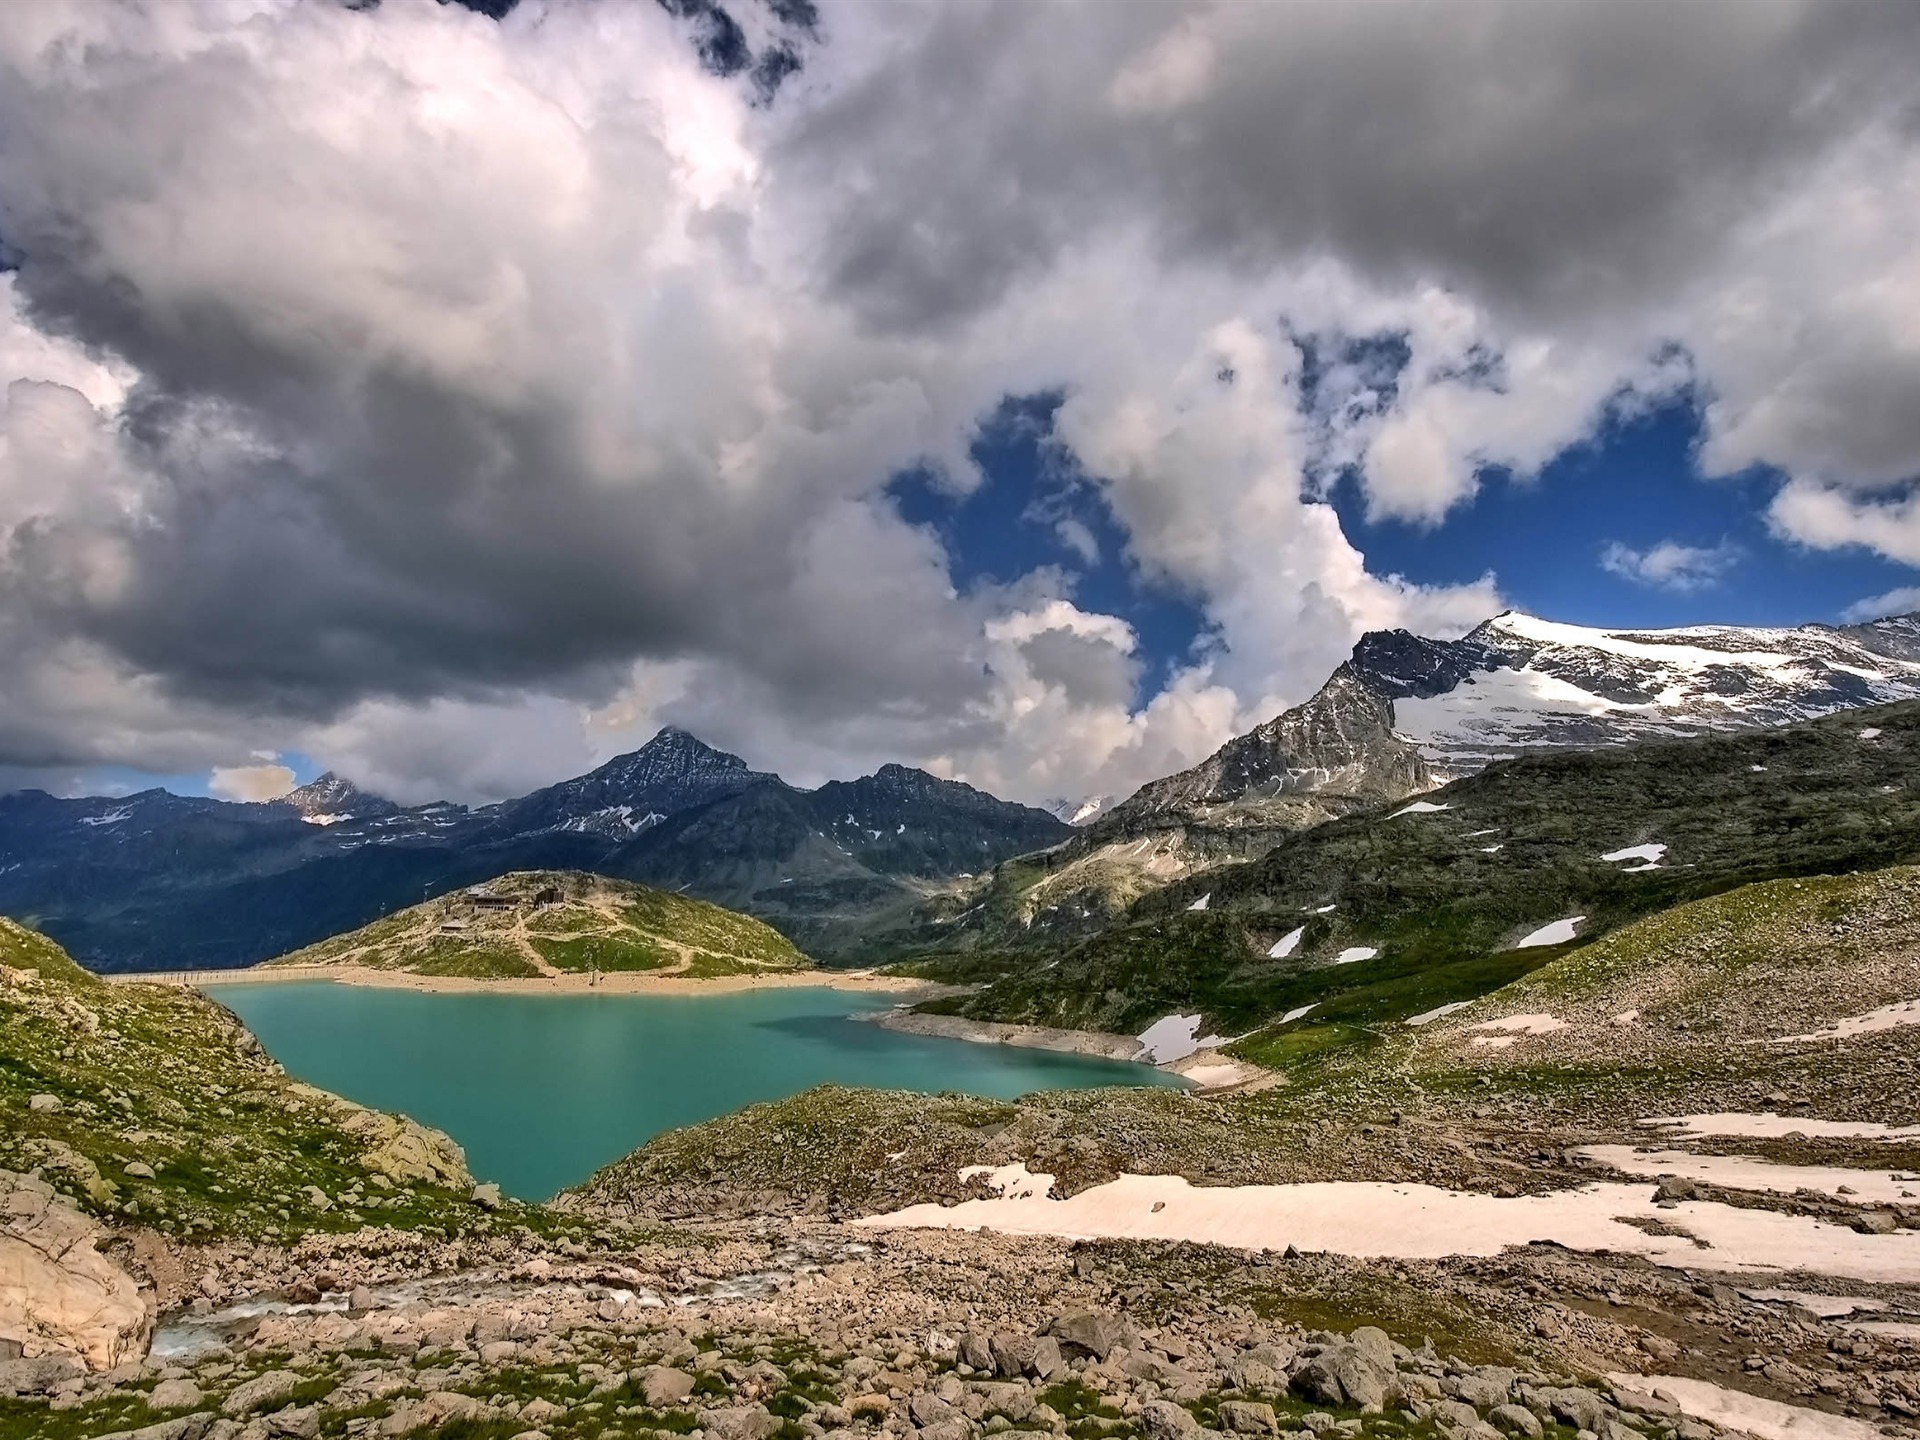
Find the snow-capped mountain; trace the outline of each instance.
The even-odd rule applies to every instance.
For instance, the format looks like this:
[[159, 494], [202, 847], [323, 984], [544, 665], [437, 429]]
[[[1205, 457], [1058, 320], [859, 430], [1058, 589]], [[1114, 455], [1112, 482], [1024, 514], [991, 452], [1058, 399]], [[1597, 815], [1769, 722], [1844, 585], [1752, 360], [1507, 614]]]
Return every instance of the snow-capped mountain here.
[[1402, 632], [1377, 632], [1362, 638], [1349, 665], [1358, 679], [1392, 706], [1393, 732], [1417, 748], [1441, 781], [1474, 772], [1494, 760], [1545, 747], [1591, 748], [1641, 739], [1774, 726], [1863, 705], [1920, 697], [1920, 616], [1906, 615], [1848, 627], [1763, 628], [1707, 626], [1660, 630], [1606, 630], [1562, 624], [1509, 610], [1453, 642], [1425, 640]]
[[1103, 794], [1076, 799], [1058, 798], [1045, 802], [1039, 807], [1064, 823], [1074, 826], [1085, 825], [1112, 808], [1116, 801], [1116, 797]]
[[1455, 640], [1436, 640], [1400, 630], [1369, 632], [1315, 697], [1227, 744], [1196, 767], [1150, 783], [1111, 812], [1096, 828], [1135, 822], [1227, 821], [1280, 797], [1395, 799], [1474, 772], [1493, 761], [1544, 748], [1595, 748], [1638, 740], [1775, 726], [1860, 706], [1920, 697], [1920, 613], [1843, 627], [1816, 624], [1790, 628], [1702, 626], [1660, 630], [1611, 630], [1568, 625], [1509, 610]]
[[307, 823], [327, 827], [358, 819], [364, 820], [393, 814], [400, 808], [395, 803], [364, 791], [345, 778], [330, 771], [305, 785], [299, 787], [280, 798], [278, 803], [290, 805], [298, 811]]

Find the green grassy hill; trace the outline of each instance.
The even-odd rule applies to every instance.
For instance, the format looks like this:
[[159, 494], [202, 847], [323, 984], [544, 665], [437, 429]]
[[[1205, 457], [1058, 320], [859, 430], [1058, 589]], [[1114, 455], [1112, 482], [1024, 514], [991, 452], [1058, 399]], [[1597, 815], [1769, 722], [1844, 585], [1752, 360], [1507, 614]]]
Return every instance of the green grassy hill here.
[[268, 962], [272, 965], [351, 965], [429, 975], [486, 978], [531, 978], [602, 971], [641, 971], [691, 978], [760, 974], [806, 968], [812, 962], [779, 933], [763, 923], [711, 903], [634, 883], [574, 872], [534, 871], [508, 874], [488, 883], [404, 909], [366, 926]]
[[[1219, 1033], [1242, 1034], [1309, 1006], [1269, 1058], [1357, 1039], [1362, 1031], [1497, 988], [1565, 952], [1567, 945], [1519, 948], [1517, 942], [1542, 926], [1579, 915], [1581, 941], [1691, 900], [1774, 877], [1842, 873], [1920, 860], [1920, 704], [1901, 703], [1762, 732], [1529, 757], [1499, 764], [1422, 798], [1422, 808], [1390, 807], [1328, 823], [1285, 841], [1258, 861], [1207, 871], [1142, 900], [1126, 922], [1071, 948], [947, 957], [910, 967], [934, 978], [991, 981], [983, 991], [933, 1006], [975, 1018], [1133, 1032], [1171, 1011], [1203, 1012]], [[1665, 846], [1657, 861], [1604, 856], [1646, 845]]]
[[353, 1230], [364, 1224], [464, 1226], [479, 1220], [462, 1154], [448, 1137], [397, 1116], [367, 1110], [289, 1079], [230, 1013], [192, 990], [161, 985], [108, 983], [80, 968], [46, 937], [0, 917], [0, 1170], [36, 1170], [83, 1210], [114, 1223], [148, 1227], [182, 1238], [241, 1234], [289, 1240], [311, 1230]]

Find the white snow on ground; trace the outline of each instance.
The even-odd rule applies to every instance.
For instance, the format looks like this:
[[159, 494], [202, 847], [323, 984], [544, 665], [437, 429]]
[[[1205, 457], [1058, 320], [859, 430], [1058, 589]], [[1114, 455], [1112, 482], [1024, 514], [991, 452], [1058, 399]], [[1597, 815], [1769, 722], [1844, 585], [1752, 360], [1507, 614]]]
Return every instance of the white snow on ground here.
[[1174, 1014], [1155, 1022], [1137, 1037], [1143, 1046], [1141, 1058], [1160, 1065], [1183, 1059], [1201, 1049], [1228, 1043], [1218, 1036], [1201, 1038], [1198, 1033], [1203, 1021], [1202, 1015], [1183, 1016]]
[[1823, 1029], [1803, 1034], [1780, 1037], [1773, 1042], [1777, 1044], [1850, 1038], [1863, 1034], [1920, 1024], [1920, 999], [1886, 1005], [1863, 1014], [1844, 1018]]
[[1481, 853], [1493, 854], [1497, 853], [1503, 849], [1503, 845], [1498, 843], [1484, 847], [1480, 847]]
[[1867, 727], [1858, 732], [1858, 738], [1864, 741], [1869, 741], [1877, 738], [1883, 733], [1878, 727]]
[[1336, 904], [1329, 904], [1315, 908], [1312, 913], [1317, 914], [1325, 914], [1330, 913], [1337, 908]]
[[1287, 1011], [1282, 1017], [1281, 1023], [1289, 1023], [1303, 1017], [1316, 1008], [1319, 1002], [1314, 1002]]
[[1268, 952], [1269, 958], [1284, 958], [1291, 955], [1297, 948], [1303, 936], [1305, 926], [1294, 929], [1275, 943]]
[[1206, 911], [1209, 907], [1212, 893], [1208, 892], [1187, 907], [1188, 911]]
[[1408, 815], [1434, 813], [1450, 810], [1452, 805], [1445, 803], [1436, 803], [1424, 801], [1416, 801], [1391, 814], [1388, 818], [1397, 818]]
[[1799, 1116], [1782, 1116], [1773, 1112], [1756, 1113], [1721, 1112], [1675, 1117], [1656, 1117], [1641, 1119], [1638, 1125], [1663, 1130], [1665, 1136], [1687, 1139], [1712, 1136], [1743, 1138], [1776, 1138], [1797, 1135], [1809, 1138], [1844, 1138], [1896, 1140], [1920, 1137], [1920, 1126], [1892, 1127], [1880, 1122], [1833, 1121]]
[[1665, 1392], [1687, 1416], [1764, 1440], [1879, 1440], [1879, 1429], [1866, 1422], [1746, 1394], [1704, 1381], [1679, 1377], [1612, 1373], [1607, 1378], [1614, 1385], [1642, 1393]]
[[1647, 862], [1647, 868], [1653, 868], [1664, 856], [1668, 848], [1664, 843], [1648, 843], [1618, 850], [1602, 855], [1601, 860], [1608, 862], [1617, 862], [1629, 860], [1638, 860]]
[[998, 1167], [981, 1165], [965, 1167], [958, 1171], [958, 1178], [965, 1183], [976, 1177], [984, 1177], [989, 1188], [1002, 1198], [1019, 1199], [1050, 1196], [1055, 1177], [1051, 1174], [1030, 1172], [1022, 1161]]
[[1469, 1000], [1448, 1003], [1409, 1018], [1404, 1023], [1409, 1026], [1421, 1026], [1459, 1010], [1473, 1003]]
[[1597, 1145], [1580, 1148], [1579, 1154], [1622, 1173], [1650, 1177], [1671, 1175], [1733, 1189], [1783, 1194], [1806, 1190], [1867, 1204], [1894, 1204], [1920, 1199], [1920, 1178], [1909, 1173], [1836, 1167], [1788, 1165], [1747, 1156], [1699, 1155], [1673, 1150], [1643, 1152], [1626, 1145]]
[[1544, 1034], [1568, 1028], [1568, 1022], [1543, 1012], [1521, 1014], [1480, 1022], [1466, 1028], [1473, 1030], [1483, 1030], [1514, 1034]]
[[347, 821], [355, 818], [349, 813], [316, 813], [302, 816], [304, 823], [323, 827], [327, 827]]
[[1467, 832], [1466, 838], [1478, 838], [1497, 833], [1497, 828], [1492, 829], [1485, 829], [1472, 832]]
[[[1920, 1283], [1920, 1230], [1872, 1236], [1804, 1216], [1697, 1201], [1657, 1208], [1645, 1183], [1596, 1184], [1543, 1195], [1503, 1198], [1415, 1184], [1352, 1181], [1263, 1186], [1194, 1186], [1181, 1176], [1125, 1175], [1062, 1200], [1034, 1196], [919, 1205], [854, 1222], [874, 1228], [974, 1229], [1075, 1239], [1118, 1238], [1212, 1243], [1249, 1250], [1323, 1250], [1358, 1258], [1431, 1258], [1497, 1255], [1507, 1247], [1545, 1241], [1578, 1250], [1632, 1253], [1672, 1268], [1725, 1272], [1752, 1270], [1807, 1271], [1868, 1283]], [[1650, 1220], [1682, 1233], [1649, 1233], [1633, 1224]]]
[[1872, 1312], [1886, 1309], [1885, 1302], [1870, 1298], [1838, 1296], [1787, 1289], [1758, 1289], [1740, 1291], [1748, 1299], [1794, 1305], [1822, 1319], [1842, 1318], [1858, 1312]]
[[1576, 927], [1587, 917], [1580, 915], [1552, 922], [1535, 930], [1519, 940], [1514, 948], [1525, 948], [1566, 943], [1576, 938]]
[[1332, 965], [1345, 965], [1374, 958], [1379, 952], [1377, 947], [1357, 946], [1345, 949], [1333, 958]]

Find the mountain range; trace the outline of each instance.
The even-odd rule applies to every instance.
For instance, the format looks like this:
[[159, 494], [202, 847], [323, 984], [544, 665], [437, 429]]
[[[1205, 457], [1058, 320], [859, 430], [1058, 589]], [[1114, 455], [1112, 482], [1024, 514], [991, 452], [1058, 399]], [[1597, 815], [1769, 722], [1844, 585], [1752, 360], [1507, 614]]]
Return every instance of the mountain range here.
[[0, 796], [0, 910], [43, 929], [96, 970], [224, 968], [261, 961], [359, 926], [403, 906], [515, 870], [581, 870], [683, 890], [752, 911], [814, 950], [828, 952], [876, 920], [906, 914], [934, 888], [1071, 833], [1047, 813], [894, 764], [861, 779], [802, 790], [672, 727], [585, 775], [478, 809], [446, 802], [404, 807], [328, 774], [270, 803], [238, 803], [147, 790], [124, 798], [59, 799], [37, 790]]
[[222, 968], [266, 959], [359, 926], [404, 905], [515, 870], [582, 870], [686, 892], [766, 919], [811, 953], [849, 958], [1091, 935], [1145, 895], [1217, 864], [1254, 859], [1299, 830], [1418, 795], [1510, 756], [1780, 725], [1854, 707], [1920, 697], [1920, 615], [1844, 627], [1605, 630], [1563, 625], [1509, 610], [1455, 641], [1371, 631], [1313, 697], [1228, 743], [1194, 767], [1149, 783], [1117, 805], [1101, 796], [1034, 809], [897, 764], [861, 778], [802, 790], [674, 727], [588, 773], [491, 806], [399, 805], [329, 773], [271, 803], [235, 803], [152, 790], [122, 798], [59, 799], [35, 790], [0, 797], [0, 910], [37, 924], [97, 969]]
[[1920, 698], [1920, 615], [1909, 614], [1846, 627], [1765, 628], [1705, 626], [1660, 630], [1608, 630], [1567, 625], [1508, 610], [1456, 640], [1431, 639], [1400, 630], [1368, 632], [1314, 697], [1227, 743], [1196, 766], [1158, 780], [1080, 825], [1068, 841], [1043, 855], [1012, 859], [981, 884], [929, 906], [924, 933], [929, 947], [1091, 934], [1148, 892], [1218, 864], [1255, 858], [1300, 829], [1420, 794], [1500, 760], [1540, 751], [1596, 749], [1640, 741], [1773, 727], [1857, 707]]

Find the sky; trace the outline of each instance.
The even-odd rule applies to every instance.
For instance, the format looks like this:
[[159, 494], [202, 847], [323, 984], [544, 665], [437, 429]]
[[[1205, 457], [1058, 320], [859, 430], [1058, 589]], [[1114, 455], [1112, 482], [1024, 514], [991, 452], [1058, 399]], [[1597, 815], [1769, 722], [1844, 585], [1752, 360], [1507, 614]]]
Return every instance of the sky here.
[[1507, 606], [1596, 626], [1842, 622], [1920, 605], [1920, 9], [1902, 0], [1467, 0], [1249, 5], [1212, 0], [379, 0], [39, 0], [0, 13], [0, 787], [111, 794], [148, 786], [261, 800], [328, 768], [402, 801], [499, 799], [584, 770], [673, 723], [803, 785], [903, 761], [1024, 801], [1128, 792], [1308, 697], [1368, 629], [1458, 635]]

